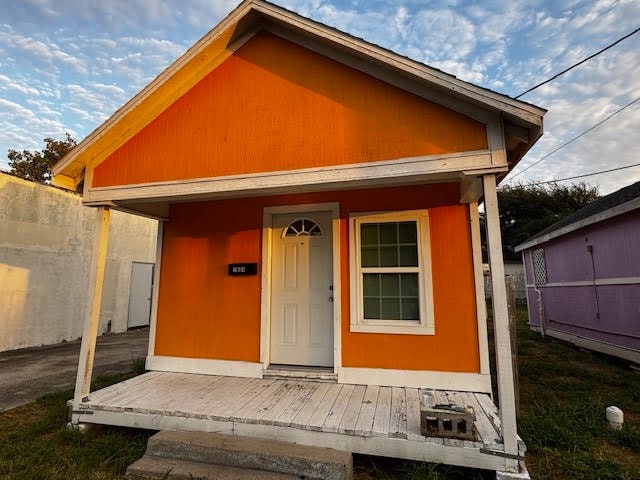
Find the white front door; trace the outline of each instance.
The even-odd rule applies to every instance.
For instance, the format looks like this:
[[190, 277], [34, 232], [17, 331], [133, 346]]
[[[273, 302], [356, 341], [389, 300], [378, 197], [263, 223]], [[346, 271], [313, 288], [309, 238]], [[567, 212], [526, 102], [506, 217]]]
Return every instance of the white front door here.
[[273, 216], [272, 270], [271, 327], [271, 346], [270, 363], [277, 364], [320, 366], [333, 366], [333, 302], [332, 241], [332, 212], [306, 212], [298, 214], [282, 214]]

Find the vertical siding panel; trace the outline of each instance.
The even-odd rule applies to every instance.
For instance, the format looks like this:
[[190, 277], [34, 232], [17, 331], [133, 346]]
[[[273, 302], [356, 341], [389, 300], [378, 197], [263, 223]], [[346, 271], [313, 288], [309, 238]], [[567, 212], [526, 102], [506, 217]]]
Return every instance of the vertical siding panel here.
[[[260, 318], [260, 277], [227, 277], [225, 267], [227, 263], [253, 261], [260, 262], [262, 210], [266, 206], [329, 202], [338, 201], [341, 209], [340, 234], [341, 251], [343, 366], [359, 367], [413, 369], [470, 372], [479, 372], [474, 286], [467, 207], [463, 205], [450, 205], [458, 200], [458, 185], [449, 184], [318, 193], [174, 205], [165, 232], [157, 330], [156, 353], [162, 355], [253, 361], [259, 360]], [[430, 219], [436, 335], [389, 335], [349, 332], [349, 304], [348, 216], [352, 212], [416, 209], [429, 208]]]
[[[93, 186], [139, 183], [336, 165], [487, 148], [485, 127], [480, 123], [392, 86], [353, 69], [267, 33], [260, 33], [209, 74], [127, 142], [95, 167]], [[129, 168], [131, 145], [136, 145], [138, 168]], [[177, 157], [188, 159], [188, 164], [174, 161]], [[163, 134], [165, 125], [170, 126], [168, 134]]]

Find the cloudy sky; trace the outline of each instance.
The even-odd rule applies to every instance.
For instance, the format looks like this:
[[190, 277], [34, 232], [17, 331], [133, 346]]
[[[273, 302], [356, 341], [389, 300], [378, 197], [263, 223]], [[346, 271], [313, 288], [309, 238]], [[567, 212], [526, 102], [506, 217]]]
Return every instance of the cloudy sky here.
[[[41, 149], [44, 137], [63, 138], [66, 131], [81, 140], [222, 19], [240, 2], [236, 0], [2, 0], [0, 19], [0, 168], [7, 169], [7, 149]], [[513, 97], [640, 27], [640, 0], [432, 0], [275, 0], [279, 5], [480, 85]], [[545, 118], [545, 135], [516, 168], [511, 176], [640, 96], [640, 32], [563, 77], [521, 98], [550, 110]], [[544, 181], [640, 163], [637, 144], [640, 134], [640, 100], [579, 140], [516, 177], [514, 181]], [[640, 179], [640, 166], [584, 179], [606, 194]]]

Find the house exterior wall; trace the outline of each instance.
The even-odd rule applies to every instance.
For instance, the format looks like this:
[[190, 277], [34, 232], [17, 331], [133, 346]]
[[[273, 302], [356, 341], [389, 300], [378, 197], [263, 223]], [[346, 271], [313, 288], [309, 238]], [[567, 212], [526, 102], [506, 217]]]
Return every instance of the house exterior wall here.
[[[81, 196], [0, 173], [0, 351], [55, 343], [79, 338], [82, 334], [87, 298], [87, 288], [95, 230], [95, 213], [93, 209], [82, 206]], [[127, 327], [131, 265], [133, 261], [154, 262], [157, 223], [152, 220], [114, 211], [112, 216], [99, 332], [105, 332], [110, 320], [112, 331], [125, 331]]]
[[268, 33], [260, 32], [94, 169], [91, 187], [100, 187], [323, 167], [437, 154], [488, 149], [486, 127], [482, 123], [392, 86], [354, 69]]
[[[479, 372], [479, 353], [472, 254], [468, 206], [459, 204], [459, 188], [457, 183], [408, 187], [329, 192], [180, 204], [172, 204], [169, 222], [165, 224], [154, 355], [258, 362], [260, 358], [261, 271], [257, 276], [227, 277], [226, 264], [234, 262], [261, 262], [262, 213], [264, 207], [317, 203], [338, 202], [340, 207], [340, 254], [342, 337], [342, 366], [415, 370], [433, 370], [459, 372]], [[429, 209], [435, 325], [436, 335], [399, 335], [350, 332], [349, 247], [348, 219], [350, 213]]]
[[[527, 270], [527, 289], [531, 325], [538, 327], [542, 326], [548, 330], [555, 330], [571, 335], [640, 352], [640, 250], [637, 243], [640, 236], [640, 221], [637, 212], [631, 212], [589, 226], [549, 241], [525, 252], [525, 266]], [[542, 305], [542, 325], [540, 317], [540, 304], [534, 287], [531, 260], [533, 249], [544, 248], [547, 277], [547, 284], [538, 287]]]

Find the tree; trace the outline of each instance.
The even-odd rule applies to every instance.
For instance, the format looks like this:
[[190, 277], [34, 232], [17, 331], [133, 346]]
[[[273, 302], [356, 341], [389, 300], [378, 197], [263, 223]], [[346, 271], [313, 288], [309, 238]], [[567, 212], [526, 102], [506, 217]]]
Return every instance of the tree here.
[[503, 249], [504, 260], [519, 260], [521, 255], [515, 252], [515, 247], [550, 225], [599, 198], [598, 188], [582, 182], [577, 184], [563, 185], [556, 183], [537, 185], [533, 183], [502, 187], [498, 192], [498, 198]]
[[77, 140], [67, 133], [65, 140], [58, 140], [51, 138], [44, 138], [45, 148], [40, 151], [32, 151], [24, 150], [21, 152], [11, 149], [8, 152], [9, 165], [11, 168], [10, 173], [25, 179], [41, 183], [48, 183], [51, 179], [51, 169], [54, 164], [62, 158], [77, 145]]

